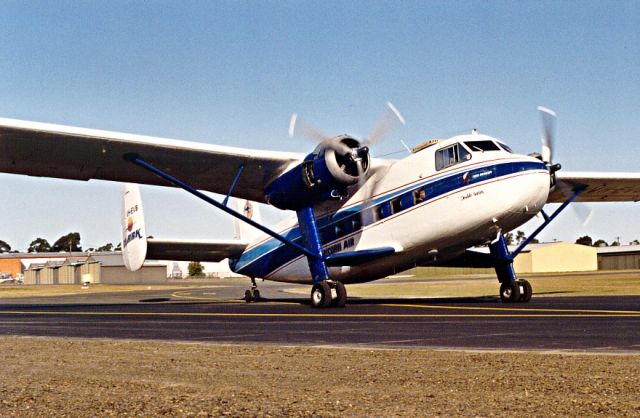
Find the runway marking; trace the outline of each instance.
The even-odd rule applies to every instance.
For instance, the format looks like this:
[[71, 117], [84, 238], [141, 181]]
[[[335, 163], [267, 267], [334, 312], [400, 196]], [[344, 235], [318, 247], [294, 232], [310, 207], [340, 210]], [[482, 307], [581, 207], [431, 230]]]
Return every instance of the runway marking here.
[[578, 309], [570, 309], [530, 308], [513, 308], [491, 307], [469, 307], [445, 305], [428, 305], [406, 304], [382, 304], [379, 306], [398, 307], [420, 308], [431, 309], [460, 310], [483, 311], [500, 311], [509, 312], [513, 311], [520, 312], [556, 312], [579, 313], [617, 314], [621, 314], [640, 315], [640, 311], [632, 310], [600, 310]]
[[0, 315], [40, 315], [89, 316], [142, 316], [146, 317], [161, 316], [188, 317], [257, 317], [310, 318], [541, 318], [589, 318], [640, 317], [640, 312], [607, 313], [591, 313], [543, 314], [449, 314], [350, 314], [328, 313], [213, 313], [191, 312], [102, 312], [68, 311], [0, 311]]

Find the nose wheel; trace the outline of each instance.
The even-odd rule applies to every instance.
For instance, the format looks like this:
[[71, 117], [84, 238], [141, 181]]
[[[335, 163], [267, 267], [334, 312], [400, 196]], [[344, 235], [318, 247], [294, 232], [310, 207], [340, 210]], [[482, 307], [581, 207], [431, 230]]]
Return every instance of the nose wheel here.
[[346, 304], [347, 296], [347, 292], [344, 284], [338, 281], [332, 282], [325, 280], [313, 285], [310, 297], [312, 307], [316, 308], [339, 307], [344, 307]]
[[527, 280], [519, 279], [511, 283], [502, 283], [500, 287], [500, 297], [503, 303], [513, 303], [520, 302], [525, 303], [530, 301], [532, 296], [532, 286]]

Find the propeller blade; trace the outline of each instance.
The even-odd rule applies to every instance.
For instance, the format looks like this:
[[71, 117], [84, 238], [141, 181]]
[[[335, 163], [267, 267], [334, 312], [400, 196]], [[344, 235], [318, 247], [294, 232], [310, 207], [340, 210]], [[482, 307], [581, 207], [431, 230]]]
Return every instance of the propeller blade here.
[[369, 202], [371, 197], [369, 192], [365, 191], [364, 187], [366, 182], [365, 173], [361, 157], [356, 162], [358, 170], [358, 190], [366, 194], [362, 201], [362, 209], [360, 212], [360, 220], [362, 227], [363, 227], [373, 222], [373, 214], [369, 208], [368, 210]]
[[554, 137], [556, 114], [555, 112], [545, 107], [539, 106], [538, 110], [541, 114], [543, 131], [541, 141], [542, 139], [542, 158], [545, 163], [551, 164], [552, 162], [554, 143]]
[[592, 207], [582, 202], [572, 203], [571, 207], [576, 217], [582, 226], [586, 226], [590, 222], [593, 217], [594, 212]]
[[350, 154], [352, 149], [348, 146], [326, 134], [320, 130], [305, 122], [301, 119], [297, 113], [293, 113], [290, 120], [288, 133], [289, 137], [300, 136], [318, 142], [326, 142], [327, 146], [342, 155]]
[[314, 140], [320, 142], [333, 138], [320, 130], [303, 121], [297, 113], [293, 113], [289, 124], [289, 128], [288, 132], [290, 137], [296, 136]]
[[366, 140], [363, 141], [363, 145], [372, 145], [386, 135], [400, 124], [405, 125], [405, 119], [391, 102], [386, 102], [387, 107], [385, 111], [378, 120], [373, 130]]
[[[576, 218], [584, 227], [589, 223], [593, 216], [593, 208], [589, 205], [582, 202], [575, 202], [575, 201], [570, 204], [570, 206]], [[574, 194], [573, 186], [563, 181], [557, 180], [555, 187], [568, 199]]]

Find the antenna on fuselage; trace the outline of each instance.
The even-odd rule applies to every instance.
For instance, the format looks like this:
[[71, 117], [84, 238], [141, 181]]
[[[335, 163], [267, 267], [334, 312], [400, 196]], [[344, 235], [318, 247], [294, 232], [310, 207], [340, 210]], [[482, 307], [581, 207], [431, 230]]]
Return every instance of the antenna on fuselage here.
[[480, 133], [478, 133], [478, 129], [477, 128], [473, 128], [471, 134], [472, 135], [476, 136]]

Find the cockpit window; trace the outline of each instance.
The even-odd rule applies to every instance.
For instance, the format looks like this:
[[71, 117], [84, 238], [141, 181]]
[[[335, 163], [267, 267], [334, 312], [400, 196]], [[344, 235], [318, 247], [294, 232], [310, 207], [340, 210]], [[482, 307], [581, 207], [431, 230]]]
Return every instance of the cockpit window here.
[[506, 151], [510, 153], [514, 153], [512, 149], [508, 146], [505, 144], [501, 142], [498, 142], [498, 145]]
[[482, 152], [487, 151], [500, 151], [500, 149], [493, 141], [487, 140], [480, 140], [476, 141], [467, 141], [463, 143], [473, 151], [478, 151]]
[[470, 159], [471, 155], [469, 151], [464, 148], [461, 144], [456, 143], [456, 144], [450, 146], [436, 151], [435, 157], [436, 159], [436, 170], [440, 170]]

